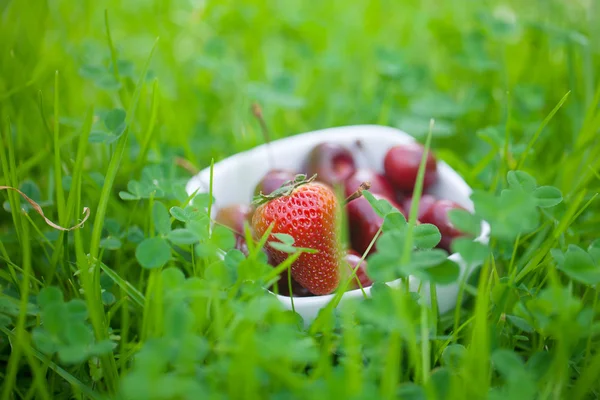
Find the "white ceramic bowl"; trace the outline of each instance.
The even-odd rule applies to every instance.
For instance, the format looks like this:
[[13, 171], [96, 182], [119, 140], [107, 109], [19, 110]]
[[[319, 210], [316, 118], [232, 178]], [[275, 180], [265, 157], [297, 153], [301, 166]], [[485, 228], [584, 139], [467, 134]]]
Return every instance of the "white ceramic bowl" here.
[[[371, 125], [358, 125], [325, 129], [297, 135], [271, 142], [270, 146], [261, 145], [248, 151], [236, 154], [214, 164], [213, 189], [216, 208], [251, 201], [256, 183], [272, 168], [283, 168], [299, 171], [309, 151], [316, 145], [325, 141], [339, 143], [353, 148], [357, 140], [361, 140], [363, 151], [355, 151], [356, 160], [359, 167], [369, 166], [383, 172], [383, 159], [388, 149], [395, 145], [414, 142], [414, 138], [404, 132], [394, 128]], [[438, 182], [427, 191], [439, 198], [449, 199], [472, 211], [473, 205], [470, 199], [471, 189], [459, 175], [444, 162], [438, 161]], [[333, 298], [334, 294], [322, 296], [308, 297], [294, 297], [295, 310], [304, 318], [306, 323], [312, 321], [320, 310]], [[455, 308], [459, 289], [459, 282], [437, 287], [438, 308], [441, 314]], [[199, 192], [208, 192], [210, 175], [210, 168], [206, 168], [188, 182], [186, 190], [189, 195], [199, 188]], [[448, 257], [460, 266], [460, 279], [479, 265], [467, 265], [456, 252]], [[364, 297], [359, 288], [345, 293], [338, 306], [351, 299], [359, 299]], [[483, 222], [481, 235], [476, 240], [487, 244], [489, 234], [489, 225]], [[430, 299], [428, 283], [423, 283], [420, 289], [421, 297], [426, 303]], [[290, 297], [276, 295], [285, 308], [292, 309]], [[416, 278], [410, 277], [410, 289], [417, 292], [420, 283]], [[400, 280], [387, 283], [395, 286]], [[370, 295], [370, 288], [365, 288], [366, 295]], [[275, 163], [270, 165], [269, 160]]]

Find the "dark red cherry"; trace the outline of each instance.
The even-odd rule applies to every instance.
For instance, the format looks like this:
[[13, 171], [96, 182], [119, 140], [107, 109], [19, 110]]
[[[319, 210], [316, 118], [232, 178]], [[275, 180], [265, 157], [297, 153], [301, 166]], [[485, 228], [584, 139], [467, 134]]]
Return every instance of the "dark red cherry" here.
[[[287, 271], [281, 272], [280, 278], [276, 284], [278, 289], [279, 294], [283, 296], [290, 296], [289, 291], [289, 287], [288, 280]], [[303, 297], [314, 296], [309, 290], [305, 288], [292, 278], [291, 277], [292, 291], [293, 297]], [[275, 289], [271, 288], [271, 292]]]
[[383, 175], [376, 172], [375, 170], [367, 168], [358, 168], [345, 182], [345, 195], [349, 196], [357, 190], [362, 183], [367, 182], [371, 184], [369, 191], [374, 194], [379, 194], [389, 198], [395, 198], [395, 193], [393, 187], [387, 178]]
[[254, 194], [257, 195], [261, 193], [261, 192], [266, 195], [271, 194], [275, 190], [279, 188], [286, 182], [294, 179], [296, 175], [293, 171], [278, 169], [274, 169], [267, 172], [259, 182], [255, 188]]
[[[424, 147], [417, 143], [412, 143], [395, 146], [388, 150], [384, 160], [385, 175], [395, 187], [399, 190], [407, 192], [412, 192], [416, 183], [419, 166], [424, 152]], [[437, 179], [437, 163], [435, 157], [429, 152], [426, 163], [426, 167], [423, 185], [424, 189], [432, 185]]]
[[244, 224], [250, 211], [250, 206], [243, 204], [235, 204], [219, 209], [215, 218], [215, 221], [218, 223], [228, 227], [237, 233], [242, 234], [244, 233]]
[[[370, 286], [373, 284], [372, 280], [368, 277], [366, 272], [367, 268], [367, 264], [366, 260], [361, 262], [361, 255], [357, 252], [351, 249], [349, 249], [345, 257], [345, 260], [349, 265], [352, 271], [356, 268], [356, 267], [360, 262], [360, 265], [356, 273], [356, 275], [361, 283], [362, 287], [365, 288]], [[358, 284], [354, 277], [350, 283], [349, 289], [355, 289], [359, 288]]]
[[323, 143], [314, 147], [309, 154], [304, 165], [304, 170], [309, 177], [317, 173], [317, 180], [332, 186], [339, 184], [343, 184], [355, 171], [355, 161], [353, 156], [349, 149], [339, 144], [331, 143]]
[[242, 204], [235, 204], [219, 209], [215, 218], [216, 222], [225, 226], [231, 229], [235, 232], [235, 238], [236, 240], [234, 248], [238, 249], [246, 256], [248, 256], [249, 252], [244, 233], [244, 224], [251, 210], [250, 206]]
[[[428, 212], [431, 207], [437, 200], [434, 196], [427, 194], [423, 194], [420, 198], [418, 208], [417, 220], [423, 222], [422, 219], [423, 215]], [[412, 203], [412, 196], [405, 199], [402, 203], [402, 205], [408, 216], [410, 212]]]
[[420, 222], [432, 224], [438, 227], [442, 237], [438, 247], [450, 251], [452, 242], [455, 238], [464, 235], [456, 229], [450, 221], [448, 216], [448, 212], [453, 209], [465, 209], [459, 205], [449, 200], [438, 200], [431, 205], [431, 207], [424, 214]]
[[[360, 197], [348, 203], [347, 208], [348, 216], [348, 220], [350, 228], [350, 236], [352, 247], [361, 254], [365, 252], [379, 229], [383, 223], [383, 218], [377, 215], [365, 197]], [[388, 200], [387, 201], [402, 213], [405, 214], [402, 208], [391, 199], [381, 195], [374, 194], [375, 198]], [[373, 246], [370, 253], [375, 252], [375, 246]]]
[[247, 257], [248, 257], [249, 253], [248, 245], [244, 236], [237, 234], [235, 234], [235, 238], [236, 240], [234, 248], [240, 251]]

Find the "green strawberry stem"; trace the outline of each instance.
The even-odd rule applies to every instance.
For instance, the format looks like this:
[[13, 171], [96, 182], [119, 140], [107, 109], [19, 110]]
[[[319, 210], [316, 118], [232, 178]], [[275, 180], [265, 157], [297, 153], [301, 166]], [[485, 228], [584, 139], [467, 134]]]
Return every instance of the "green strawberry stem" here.
[[266, 195], [261, 191], [258, 195], [254, 197], [252, 204], [257, 205], [263, 204], [280, 197], [289, 196], [297, 188], [301, 186], [312, 182], [316, 179], [317, 175], [316, 174], [309, 178], [304, 174], [297, 174], [294, 179], [283, 183], [281, 187], [274, 191], [270, 194]]

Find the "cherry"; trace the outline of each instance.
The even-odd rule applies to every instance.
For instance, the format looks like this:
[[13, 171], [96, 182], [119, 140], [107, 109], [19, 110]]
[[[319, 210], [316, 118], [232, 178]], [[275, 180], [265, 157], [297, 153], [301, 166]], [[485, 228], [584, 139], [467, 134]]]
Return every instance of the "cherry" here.
[[425, 223], [429, 223], [437, 226], [442, 236], [441, 240], [438, 246], [443, 249], [449, 251], [451, 250], [451, 243], [455, 238], [463, 235], [462, 232], [458, 231], [449, 220], [448, 212], [453, 209], [464, 209], [463, 207], [456, 203], [449, 200], [438, 200], [431, 205], [431, 207], [424, 214], [421, 219], [421, 222]]
[[[385, 156], [384, 163], [385, 174], [394, 186], [401, 191], [410, 192], [413, 190], [416, 182], [419, 167], [424, 151], [424, 147], [417, 143], [411, 143], [402, 145], [395, 146], [389, 149]], [[427, 158], [425, 174], [423, 184], [424, 189], [432, 185], [437, 179], [437, 163], [435, 158], [430, 151]]]
[[242, 204], [235, 204], [219, 209], [215, 218], [216, 222], [225, 226], [233, 230], [235, 234], [235, 244], [234, 248], [239, 250], [246, 256], [250, 255], [244, 234], [244, 223], [250, 213], [251, 209], [250, 206]]
[[[422, 219], [424, 214], [427, 213], [432, 206], [437, 200], [434, 196], [427, 194], [423, 194], [420, 198], [418, 208], [417, 220], [423, 222]], [[402, 203], [402, 205], [408, 216], [410, 212], [412, 203], [412, 196], [405, 199]]]
[[[356, 268], [356, 267], [360, 262], [360, 266], [357, 271], [356, 274], [363, 288], [371, 286], [373, 284], [372, 280], [368, 277], [366, 272], [367, 268], [367, 264], [366, 260], [361, 262], [361, 255], [354, 250], [350, 249], [345, 256], [345, 260], [349, 265], [352, 271]], [[355, 289], [359, 288], [358, 284], [354, 277], [350, 283], [350, 288]]]
[[247, 257], [248, 257], [249, 253], [248, 245], [244, 236], [237, 234], [235, 236], [236, 241], [234, 247], [236, 249], [240, 251]]
[[308, 156], [304, 166], [304, 170], [309, 177], [317, 173], [317, 180], [332, 186], [337, 184], [341, 184], [354, 173], [356, 168], [354, 158], [350, 150], [340, 144], [330, 143], [321, 143], [313, 148]]
[[345, 181], [345, 195], [349, 196], [356, 191], [363, 182], [369, 182], [371, 185], [369, 191], [374, 194], [379, 194], [389, 198], [394, 198], [395, 196], [394, 190], [388, 179], [383, 175], [376, 172], [375, 170], [367, 168], [359, 168], [349, 177]]
[[[279, 295], [286, 296], [290, 296], [289, 292], [288, 277], [288, 271], [283, 271], [280, 276], [279, 280], [276, 284], [278, 288]], [[292, 293], [293, 297], [303, 297], [314, 296], [309, 290], [305, 288], [292, 278], [291, 277], [292, 289]], [[273, 290], [273, 288], [270, 289]]]
[[244, 234], [244, 222], [246, 221], [247, 217], [251, 210], [250, 206], [242, 204], [235, 204], [219, 209], [215, 218], [215, 221], [218, 223], [228, 227], [234, 231], [238, 234]]
[[276, 169], [272, 169], [267, 172], [259, 182], [255, 188], [254, 194], [257, 195], [261, 193], [261, 192], [266, 195], [270, 194], [277, 189], [278, 189], [286, 182], [294, 179], [296, 175], [294, 172], [288, 170]]
[[[350, 236], [352, 247], [361, 254], [365, 252], [379, 229], [383, 225], [383, 220], [373, 209], [364, 196], [351, 201], [347, 205], [348, 218], [350, 229]], [[405, 214], [402, 208], [391, 199], [378, 194], [374, 194], [374, 198], [387, 200], [388, 202], [402, 213]], [[375, 251], [375, 245], [371, 249], [371, 253]]]

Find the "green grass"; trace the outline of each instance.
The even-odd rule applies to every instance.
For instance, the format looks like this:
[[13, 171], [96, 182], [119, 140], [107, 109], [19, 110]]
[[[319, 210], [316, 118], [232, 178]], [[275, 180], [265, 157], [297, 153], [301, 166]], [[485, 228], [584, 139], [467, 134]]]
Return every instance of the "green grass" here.
[[[600, 175], [599, 112], [600, 8], [595, 1], [366, 1], [140, 1], [6, 1], [0, 1], [0, 186], [17, 187], [41, 205], [47, 217], [66, 228], [78, 224], [85, 206], [92, 211], [83, 228], [67, 232], [53, 230], [14, 190], [0, 193], [0, 399], [224, 399], [426, 398], [595, 399], [600, 397], [600, 311], [599, 306], [600, 258], [598, 189]], [[273, 139], [327, 127], [356, 124], [382, 124], [401, 128], [425, 142], [433, 118], [431, 149], [475, 187], [476, 217], [490, 221], [493, 232], [489, 247], [460, 242], [460, 253], [483, 263], [476, 278], [460, 283], [465, 304], [445, 316], [419, 303], [407, 291], [375, 287], [372, 299], [334, 313], [329, 309], [308, 329], [261, 290], [271, 271], [254, 245], [247, 260], [232, 248], [232, 234], [223, 228], [209, 233], [209, 219], [186, 206], [213, 205], [209, 196], [188, 197], [183, 188], [191, 173], [178, 165], [203, 168], [230, 155], [263, 143], [261, 128], [250, 112], [253, 102], [259, 102]], [[449, 265], [416, 270], [410, 254], [383, 249], [380, 259], [368, 259], [378, 277], [413, 272], [438, 285], [453, 277]], [[408, 234], [407, 250], [423, 231], [401, 222], [380, 237], [381, 241]], [[456, 223], [473, 226], [467, 215], [454, 215]], [[435, 255], [424, 250], [411, 256]], [[225, 262], [216, 254], [225, 249]]]

